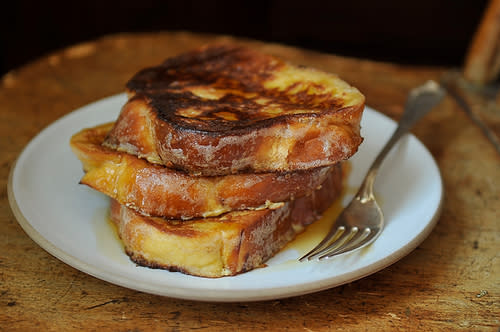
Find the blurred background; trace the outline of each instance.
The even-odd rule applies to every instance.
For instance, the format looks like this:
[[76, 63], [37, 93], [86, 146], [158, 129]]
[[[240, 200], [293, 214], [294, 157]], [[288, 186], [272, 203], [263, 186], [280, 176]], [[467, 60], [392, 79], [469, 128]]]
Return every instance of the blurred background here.
[[391, 0], [369, 1], [365, 0], [331, 1], [308, 0], [234, 1], [225, 0], [209, 1], [178, 0], [174, 1], [126, 0], [118, 1], [31, 1], [19, 0], [2, 4], [2, 18], [0, 22], [0, 75], [39, 57], [61, 48], [111, 33], [124, 32], [167, 30], [177, 30], [230, 35], [275, 42], [336, 54], [418, 65], [443, 65], [458, 66], [462, 64], [464, 55], [486, 5], [487, 0], [427, 0], [411, 1]]

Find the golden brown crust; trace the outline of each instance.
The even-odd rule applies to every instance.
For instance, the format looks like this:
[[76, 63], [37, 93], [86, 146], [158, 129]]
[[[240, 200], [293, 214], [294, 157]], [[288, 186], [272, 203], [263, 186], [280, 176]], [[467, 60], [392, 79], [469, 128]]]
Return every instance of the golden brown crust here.
[[92, 128], [84, 129], [71, 138], [70, 144], [74, 152], [82, 162], [85, 173], [80, 182], [106, 194], [120, 203], [148, 215], [168, 218], [187, 219], [198, 217], [215, 216], [232, 210], [261, 209], [278, 203], [310, 194], [329, 177], [342, 178], [340, 165], [290, 173], [276, 173], [242, 174], [214, 177], [192, 177], [182, 172], [158, 165], [151, 164], [144, 160], [125, 153], [115, 151], [100, 145], [113, 124], [105, 124]]
[[492, 0], [486, 9], [483, 17], [473, 38], [465, 60], [464, 74], [467, 79], [475, 83], [484, 84], [492, 81], [497, 78], [500, 71], [500, 0]]
[[147, 217], [112, 200], [111, 207], [111, 218], [116, 224], [127, 253], [133, 261], [140, 265], [176, 271], [203, 277], [220, 277], [238, 274], [259, 267], [282, 248], [308, 225], [320, 218], [321, 214], [340, 196], [342, 185], [341, 178], [331, 178], [310, 195], [286, 203], [280, 208], [255, 211], [241, 211], [231, 212], [218, 217], [191, 220], [186, 222], [177, 222], [160, 218]]
[[131, 79], [127, 86], [131, 96], [130, 101], [124, 106], [117, 122], [105, 141], [106, 146], [143, 157], [151, 162], [165, 165], [198, 175], [221, 175], [244, 172], [292, 171], [331, 165], [354, 154], [362, 140], [359, 134], [359, 125], [364, 105], [364, 96], [357, 90], [333, 75], [311, 69], [296, 67], [270, 56], [261, 54], [248, 49], [228, 46], [204, 47], [169, 60], [160, 66], [144, 69]]

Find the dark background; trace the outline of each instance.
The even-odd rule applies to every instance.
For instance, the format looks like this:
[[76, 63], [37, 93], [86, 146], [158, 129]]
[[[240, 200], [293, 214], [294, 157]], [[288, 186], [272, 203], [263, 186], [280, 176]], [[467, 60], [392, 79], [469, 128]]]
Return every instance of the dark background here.
[[40, 56], [61, 48], [107, 34], [119, 32], [170, 30], [180, 30], [231, 35], [282, 43], [330, 53], [412, 64], [461, 65], [468, 45], [480, 19], [487, 2], [482, 0], [474, 1], [430, 0], [408, 1], [403, 0], [371, 1], [354, 0], [334, 1], [305, 0], [241, 1], [149, 1], [144, 0], [100, 1], [21, 1], [8, 2], [1, 5], [0, 33], [0, 75]]

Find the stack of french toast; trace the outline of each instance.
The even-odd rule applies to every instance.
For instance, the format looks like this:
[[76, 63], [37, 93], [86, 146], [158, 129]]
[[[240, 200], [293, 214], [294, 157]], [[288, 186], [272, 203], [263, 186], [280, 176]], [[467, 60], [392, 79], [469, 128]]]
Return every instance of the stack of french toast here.
[[206, 277], [218, 277], [234, 275], [260, 267], [310, 224], [320, 218], [322, 213], [341, 195], [343, 181], [342, 162], [352, 156], [361, 144], [360, 124], [365, 98], [359, 91], [334, 75], [317, 70], [293, 65], [274, 57], [244, 47], [226, 44], [206, 46], [166, 60], [162, 64], [139, 71], [127, 84], [128, 99], [116, 121], [80, 131], [71, 138], [71, 148], [83, 164], [84, 174], [80, 182], [111, 197], [110, 215], [117, 228], [126, 252], [134, 262], [140, 265]]

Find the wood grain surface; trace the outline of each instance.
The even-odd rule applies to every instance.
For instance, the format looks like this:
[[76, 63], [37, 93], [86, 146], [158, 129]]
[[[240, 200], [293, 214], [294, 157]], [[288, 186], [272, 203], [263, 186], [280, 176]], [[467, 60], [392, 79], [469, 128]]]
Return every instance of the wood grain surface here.
[[[154, 331], [183, 331], [187, 330], [218, 331], [334, 331], [498, 331], [500, 324], [500, 157], [481, 132], [449, 97], [412, 130], [432, 153], [441, 169], [445, 191], [442, 215], [430, 236], [413, 252], [388, 268], [355, 282], [317, 293], [281, 300], [245, 303], [217, 303], [195, 302], [151, 295], [127, 289], [96, 279], [61, 262], [43, 250], [25, 234], [13, 216], [7, 199], [7, 182], [10, 169], [21, 150], [39, 131], [60, 117], [88, 103], [123, 91], [126, 80], [142, 67], [158, 63], [167, 57], [214, 40], [228, 37], [163, 32], [146, 34], [118, 34], [58, 51], [39, 59], [5, 75], [0, 82], [0, 330], [45, 331], [72, 330]], [[308, 65], [336, 73], [360, 89], [367, 96], [367, 104], [395, 119], [401, 114], [408, 90], [430, 79], [438, 79], [448, 68], [412, 67], [323, 54], [277, 45], [237, 40], [296, 63]]]

